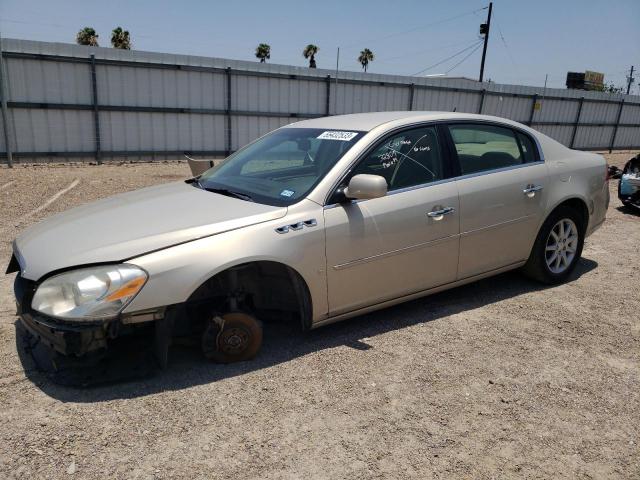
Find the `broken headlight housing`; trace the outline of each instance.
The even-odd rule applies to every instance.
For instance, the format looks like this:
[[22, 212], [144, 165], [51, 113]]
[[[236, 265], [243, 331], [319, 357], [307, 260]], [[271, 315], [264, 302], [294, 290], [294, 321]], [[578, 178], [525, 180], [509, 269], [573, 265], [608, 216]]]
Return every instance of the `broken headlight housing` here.
[[117, 316], [142, 288], [148, 277], [145, 271], [133, 265], [120, 264], [79, 269], [59, 274], [48, 278], [39, 285], [34, 295], [31, 305], [34, 310], [49, 316], [71, 321], [104, 320]]

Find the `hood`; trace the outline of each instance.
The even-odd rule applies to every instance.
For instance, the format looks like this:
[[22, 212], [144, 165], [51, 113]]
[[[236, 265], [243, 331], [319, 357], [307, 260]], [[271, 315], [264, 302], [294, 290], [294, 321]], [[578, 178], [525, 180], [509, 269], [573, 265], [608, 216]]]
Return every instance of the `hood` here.
[[28, 228], [16, 239], [17, 255], [21, 263], [22, 275], [28, 279], [35, 280], [52, 271], [78, 265], [107, 262], [117, 262], [180, 243], [283, 217], [286, 213], [286, 207], [278, 207], [254, 203], [202, 190], [183, 182], [177, 182], [142, 189], [110, 197], [60, 213]]

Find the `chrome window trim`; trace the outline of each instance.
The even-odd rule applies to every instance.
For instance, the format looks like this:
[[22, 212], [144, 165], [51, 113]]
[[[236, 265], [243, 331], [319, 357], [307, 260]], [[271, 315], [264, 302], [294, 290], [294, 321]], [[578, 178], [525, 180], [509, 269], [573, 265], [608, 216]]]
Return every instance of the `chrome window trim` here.
[[472, 173], [455, 177], [455, 180], [462, 180], [470, 178], [474, 178], [479, 176], [483, 176], [488, 174], [499, 173], [506, 171], [514, 170], [528, 167], [536, 165], [544, 164], [544, 161], [540, 160], [540, 161], [526, 163], [514, 165], [509, 166], [496, 169], [486, 170]]
[[[397, 194], [438, 185], [443, 184], [449, 183], [456, 180], [460, 177], [452, 177], [449, 178], [417, 185], [400, 189], [389, 191], [385, 197], [392, 196]], [[351, 200], [347, 203], [352, 204], [356, 204], [364, 201], [371, 200], [376, 200], [374, 199], [361, 199], [359, 200]], [[329, 209], [343, 204], [341, 203], [331, 203], [333, 204], [328, 204], [323, 207], [325, 209]]]
[[[414, 128], [435, 126], [441, 124], [445, 125], [471, 123], [497, 126], [514, 130], [524, 135], [533, 140], [538, 153], [539, 160], [531, 162], [505, 167], [498, 169], [489, 170], [468, 174], [404, 188], [387, 192], [386, 196], [449, 182], [478, 176], [506, 171], [545, 163], [545, 157], [540, 143], [537, 137], [517, 126], [507, 124], [497, 121], [469, 119], [453, 120], [430, 120], [426, 122], [417, 122], [404, 125], [393, 129], [383, 133], [371, 141], [370, 146], [350, 164], [336, 182], [332, 186], [325, 197], [323, 209], [333, 208], [341, 203], [337, 203], [327, 204], [328, 200], [332, 196], [336, 189], [357, 163], [367, 156], [371, 151], [369, 147], [372, 147], [383, 138], [401, 131]], [[351, 200], [350, 204], [358, 203], [365, 200]]]
[[[539, 161], [505, 167], [499, 169], [489, 170], [449, 178], [427, 183], [404, 188], [388, 192], [385, 197], [418, 189], [426, 188], [455, 181], [459, 181], [473, 178], [490, 174], [500, 173], [513, 170], [544, 164], [544, 161]], [[333, 204], [328, 204], [323, 207], [325, 209], [335, 208], [337, 206], [342, 204], [340, 203], [331, 203]], [[356, 204], [365, 201], [372, 200], [370, 199], [362, 199], [360, 200], [351, 200], [348, 204]]]

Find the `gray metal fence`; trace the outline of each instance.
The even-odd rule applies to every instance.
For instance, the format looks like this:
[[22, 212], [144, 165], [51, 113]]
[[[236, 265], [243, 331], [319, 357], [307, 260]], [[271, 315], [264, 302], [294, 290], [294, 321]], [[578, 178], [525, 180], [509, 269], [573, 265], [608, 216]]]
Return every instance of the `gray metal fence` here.
[[[570, 90], [481, 83], [463, 79], [424, 78], [344, 72], [306, 68], [209, 58], [18, 40], [4, 40], [3, 53], [8, 113], [7, 134], [15, 161], [85, 160], [98, 161], [117, 159], [162, 159], [179, 157], [183, 155], [220, 157], [226, 155], [268, 131], [297, 120], [344, 113], [397, 110], [423, 110], [473, 112], [501, 116], [528, 124], [574, 149], [640, 149], [640, 97]], [[7, 158], [5, 141], [0, 135], [0, 158]]]

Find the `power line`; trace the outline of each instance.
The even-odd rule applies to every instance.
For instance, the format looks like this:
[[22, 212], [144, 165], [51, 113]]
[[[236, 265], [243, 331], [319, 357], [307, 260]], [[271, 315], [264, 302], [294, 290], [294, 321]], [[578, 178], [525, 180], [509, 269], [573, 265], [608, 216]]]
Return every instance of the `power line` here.
[[442, 60], [423, 69], [412, 75], [414, 76], [419, 75], [423, 73], [428, 70], [429, 70], [450, 60], [467, 51], [472, 48], [476, 47], [482, 43], [482, 40], [477, 41], [456, 53]]
[[375, 42], [402, 35], [427, 28], [438, 25], [455, 20], [459, 18], [465, 17], [469, 15], [475, 14], [480, 11], [487, 9], [489, 7], [484, 7], [482, 8], [473, 10], [440, 20], [423, 25], [415, 27], [405, 30], [393, 33], [383, 36], [374, 38], [364, 41], [352, 44], [342, 47], [343, 49], [350, 48], [363, 44]]
[[440, 51], [447, 48], [458, 47], [462, 45], [468, 45], [470, 40], [465, 40], [465, 41], [431, 48], [412, 52], [392, 57], [383, 57], [383, 59], [376, 58], [376, 63], [386, 63], [398, 59], [415, 56], [424, 53], [436, 51]]
[[500, 27], [499, 23], [494, 19], [495, 22], [498, 29], [499, 34], [506, 51], [512, 63], [516, 68], [518, 67], [511, 53], [503, 34]]
[[481, 46], [481, 44], [478, 44], [472, 51], [459, 62], [457, 63], [452, 67], [448, 70], [446, 71], [446, 75], [447, 74], [456, 68], [475, 53]]

